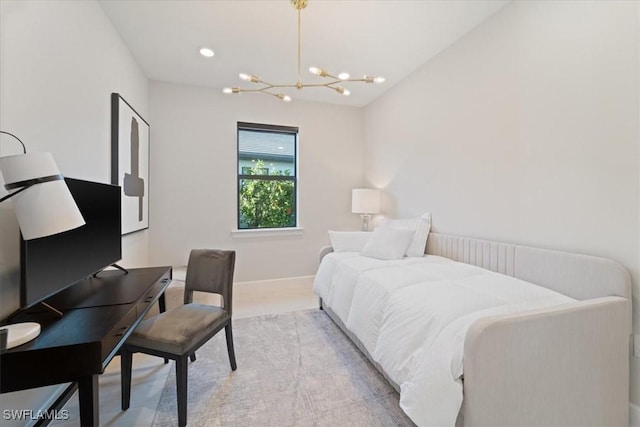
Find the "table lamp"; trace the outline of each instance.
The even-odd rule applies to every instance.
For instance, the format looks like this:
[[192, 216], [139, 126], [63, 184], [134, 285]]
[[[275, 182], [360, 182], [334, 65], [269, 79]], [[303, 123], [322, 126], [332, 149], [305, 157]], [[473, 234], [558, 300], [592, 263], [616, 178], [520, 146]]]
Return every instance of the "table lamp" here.
[[357, 213], [361, 214], [362, 222], [362, 231], [369, 231], [369, 224], [372, 214], [378, 214], [380, 211], [380, 191], [376, 189], [352, 189], [352, 213]]
[[[0, 133], [10, 135], [21, 143], [23, 150], [23, 154], [0, 157], [0, 171], [5, 183], [5, 188], [10, 193], [0, 199], [0, 203], [11, 198], [13, 203], [15, 212], [23, 239], [28, 240], [48, 236], [70, 230], [82, 226], [85, 222], [51, 154], [42, 152], [27, 153], [24, 145], [20, 139], [11, 133], [0, 131]], [[2, 326], [1, 329], [7, 329], [7, 349], [23, 344], [38, 336], [40, 332], [40, 324], [31, 322]]]

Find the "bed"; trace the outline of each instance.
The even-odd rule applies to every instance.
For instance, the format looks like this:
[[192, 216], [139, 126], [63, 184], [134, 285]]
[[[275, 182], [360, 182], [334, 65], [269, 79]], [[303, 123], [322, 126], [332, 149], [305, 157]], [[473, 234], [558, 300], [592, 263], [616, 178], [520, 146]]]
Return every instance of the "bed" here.
[[363, 256], [354, 251], [335, 252], [325, 247], [320, 254], [321, 262], [314, 283], [314, 291], [319, 295], [321, 307], [354, 342], [400, 393], [400, 406], [418, 426], [569, 426], [618, 426], [628, 425], [629, 379], [629, 342], [631, 331], [631, 282], [628, 272], [619, 264], [609, 259], [429, 232], [425, 256], [392, 260], [381, 260]]

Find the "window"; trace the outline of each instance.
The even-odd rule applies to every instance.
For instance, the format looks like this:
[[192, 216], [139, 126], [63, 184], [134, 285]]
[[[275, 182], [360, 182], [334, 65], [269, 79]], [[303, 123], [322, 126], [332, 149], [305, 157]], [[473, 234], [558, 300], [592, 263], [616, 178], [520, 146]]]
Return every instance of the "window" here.
[[238, 122], [238, 229], [285, 228], [297, 226], [297, 165], [296, 161], [298, 128], [282, 126]]
[[242, 166], [242, 175], [254, 175], [254, 171], [258, 172], [259, 175], [269, 175], [269, 168], [257, 168], [249, 166]]

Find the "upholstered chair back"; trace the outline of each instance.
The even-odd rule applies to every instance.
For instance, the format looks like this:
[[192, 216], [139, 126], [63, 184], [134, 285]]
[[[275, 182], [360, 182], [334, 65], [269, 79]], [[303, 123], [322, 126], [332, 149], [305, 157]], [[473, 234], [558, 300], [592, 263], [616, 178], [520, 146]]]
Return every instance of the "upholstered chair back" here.
[[231, 318], [232, 312], [232, 294], [235, 259], [235, 251], [204, 249], [195, 249], [190, 252], [185, 282], [185, 288], [184, 303], [189, 304], [193, 302], [193, 291], [199, 291], [220, 294], [223, 300], [223, 307]]

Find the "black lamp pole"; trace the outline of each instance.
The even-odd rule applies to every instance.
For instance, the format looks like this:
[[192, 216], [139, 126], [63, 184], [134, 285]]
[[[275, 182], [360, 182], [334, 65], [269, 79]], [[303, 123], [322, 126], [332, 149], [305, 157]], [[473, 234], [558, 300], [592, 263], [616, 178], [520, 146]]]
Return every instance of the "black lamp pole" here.
[[17, 140], [22, 146], [23, 150], [23, 154], [26, 154], [26, 148], [24, 144], [18, 137], [11, 133], [4, 131], [0, 131], [0, 134], [5, 134], [11, 136]]

